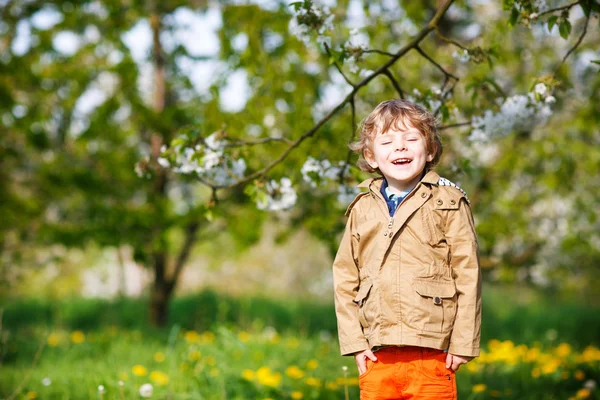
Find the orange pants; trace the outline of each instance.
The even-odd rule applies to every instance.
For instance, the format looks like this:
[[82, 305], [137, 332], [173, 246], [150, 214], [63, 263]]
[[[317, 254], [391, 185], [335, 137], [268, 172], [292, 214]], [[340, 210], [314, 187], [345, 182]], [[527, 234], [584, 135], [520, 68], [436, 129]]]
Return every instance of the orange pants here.
[[360, 400], [408, 399], [423, 400], [431, 399], [438, 400], [455, 400], [457, 396], [455, 373], [445, 367], [446, 353], [441, 350], [411, 346], [401, 347], [394, 346], [381, 349], [375, 352], [377, 359], [376, 363], [367, 358], [367, 370], [359, 376]]

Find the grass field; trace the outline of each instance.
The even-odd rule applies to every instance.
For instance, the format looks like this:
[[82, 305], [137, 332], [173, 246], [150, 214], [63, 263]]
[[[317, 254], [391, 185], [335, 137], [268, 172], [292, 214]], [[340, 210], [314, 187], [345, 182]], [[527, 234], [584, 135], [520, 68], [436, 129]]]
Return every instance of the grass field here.
[[[170, 326], [160, 331], [145, 328], [145, 304], [143, 300], [110, 302], [79, 299], [52, 302], [27, 300], [4, 302], [0, 375], [0, 399], [138, 399], [150, 394], [153, 399], [342, 399], [358, 399], [357, 372], [352, 359], [339, 356], [332, 305], [251, 297], [240, 299], [204, 292], [196, 296], [177, 299], [172, 305]], [[461, 399], [561, 399], [598, 398], [597, 384], [600, 377], [599, 309], [589, 306], [546, 300], [544, 294], [536, 294], [525, 301], [522, 296], [503, 289], [488, 288], [484, 299], [483, 352], [481, 357], [461, 368], [458, 375], [459, 395]]]

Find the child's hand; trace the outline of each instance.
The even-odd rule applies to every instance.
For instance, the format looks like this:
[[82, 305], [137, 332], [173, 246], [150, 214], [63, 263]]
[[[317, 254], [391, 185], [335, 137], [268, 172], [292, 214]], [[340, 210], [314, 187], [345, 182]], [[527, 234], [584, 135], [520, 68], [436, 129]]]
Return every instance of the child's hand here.
[[370, 349], [368, 349], [354, 354], [356, 364], [358, 368], [359, 374], [360, 375], [362, 375], [367, 370], [366, 363], [367, 358], [373, 361], [373, 362], [377, 361], [377, 357], [374, 354]]
[[455, 355], [448, 353], [446, 357], [446, 368], [452, 370], [453, 372], [457, 372], [461, 364], [465, 364], [473, 359], [475, 357], [463, 356]]

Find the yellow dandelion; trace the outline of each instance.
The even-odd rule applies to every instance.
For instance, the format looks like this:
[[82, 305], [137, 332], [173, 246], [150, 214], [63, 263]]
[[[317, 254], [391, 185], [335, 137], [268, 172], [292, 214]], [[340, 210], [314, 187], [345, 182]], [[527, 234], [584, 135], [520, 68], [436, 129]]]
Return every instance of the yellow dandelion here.
[[536, 379], [540, 377], [541, 373], [540, 368], [535, 367], [537, 368], [532, 369], [531, 374], [532, 377]]
[[249, 341], [251, 336], [250, 335], [248, 332], [242, 331], [238, 333], [238, 338], [241, 342], [245, 342], [244, 343]]
[[327, 382], [325, 386], [327, 390], [336, 391], [339, 389], [339, 385], [335, 382]]
[[309, 377], [305, 379], [305, 382], [308, 387], [309, 386], [317, 388], [320, 388], [322, 385], [322, 383], [320, 379], [312, 377]]
[[312, 370], [317, 369], [319, 365], [318, 361], [315, 359], [310, 359], [306, 364], [306, 368]]
[[472, 373], [476, 373], [480, 371], [481, 369], [481, 364], [475, 361], [473, 361], [466, 364], [466, 370]]
[[553, 359], [548, 362], [549, 363], [544, 364], [541, 368], [543, 374], [551, 374], [555, 372], [557, 370], [561, 363], [559, 359]]
[[280, 386], [281, 378], [281, 373], [273, 373], [270, 368], [266, 367], [260, 367], [256, 372], [256, 378], [259, 383], [265, 386], [274, 387]]
[[213, 332], [207, 331], [205, 332], [203, 332], [201, 337], [203, 342], [210, 343], [214, 342], [215, 338], [215, 336]]
[[164, 373], [160, 371], [152, 371], [150, 375], [150, 380], [157, 385], [161, 386], [166, 385], [169, 381], [169, 377]]
[[160, 363], [164, 362], [165, 358], [165, 357], [164, 353], [160, 352], [156, 352], [153, 357], [155, 361], [155, 362]]
[[210, 355], [205, 357], [205, 363], [210, 366], [215, 366], [216, 364], [216, 360], [214, 356], [213, 356]]
[[192, 330], [190, 331], [186, 331], [184, 334], [184, 339], [189, 343], [197, 343], [199, 342], [201, 337], [200, 336], [196, 331]]
[[71, 332], [71, 341], [74, 343], [79, 344], [85, 342], [85, 335], [82, 331], [78, 330]]
[[586, 389], [587, 388], [583, 388], [579, 390], [578, 390], [575, 397], [578, 399], [584, 399], [588, 398], [591, 394], [590, 390]]
[[213, 377], [215, 377], [219, 376], [220, 372], [219, 369], [215, 368], [212, 368], [209, 372], [209, 374]]
[[484, 393], [487, 388], [486, 384], [475, 384], [477, 385], [473, 385], [472, 390], [473, 393]]
[[576, 380], [581, 381], [585, 379], [585, 374], [581, 369], [580, 371], [579, 369], [574, 372], [574, 376]]
[[577, 399], [573, 396], [572, 396], [567, 399], [569, 400], [575, 400]]
[[32, 391], [31, 391], [29, 392], [28, 392], [26, 396], [27, 396], [27, 399], [32, 399], [30, 400], [37, 399], [37, 393]]
[[304, 374], [304, 372], [296, 366], [292, 365], [285, 370], [285, 374], [291, 378], [294, 379], [299, 379], [303, 378]]
[[572, 350], [570, 345], [567, 343], [560, 343], [554, 350], [555, 353], [558, 357], [565, 358], [570, 355]]
[[59, 345], [60, 343], [60, 335], [57, 333], [50, 333], [52, 334], [48, 335], [48, 346], [53, 347], [55, 347]]
[[192, 361], [197, 361], [201, 359], [201, 352], [200, 352], [196, 350], [192, 350], [188, 355], [189, 360]]
[[143, 376], [147, 375], [147, 370], [144, 366], [140, 365], [134, 365], [132, 368], [132, 373], [137, 376]]
[[291, 393], [291, 398], [295, 400], [299, 400], [303, 398], [303, 393], [298, 391], [295, 391]]
[[244, 369], [242, 372], [242, 378], [249, 381], [253, 381], [254, 380], [256, 375], [254, 371], [249, 369]]

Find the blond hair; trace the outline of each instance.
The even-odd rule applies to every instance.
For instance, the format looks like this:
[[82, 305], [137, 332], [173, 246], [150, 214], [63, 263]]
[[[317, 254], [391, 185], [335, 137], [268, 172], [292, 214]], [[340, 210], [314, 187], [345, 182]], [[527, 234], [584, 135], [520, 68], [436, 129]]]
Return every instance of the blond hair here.
[[361, 155], [357, 164], [360, 169], [366, 172], [375, 172], [381, 174], [378, 168], [372, 168], [364, 158], [364, 151], [370, 151], [370, 147], [376, 135], [385, 133], [391, 128], [397, 130], [406, 129], [408, 124], [415, 128], [422, 134], [425, 139], [427, 152], [433, 155], [432, 161], [426, 163], [425, 167], [425, 171], [432, 169], [439, 161], [443, 150], [440, 136], [436, 128], [437, 120], [430, 112], [423, 107], [410, 101], [402, 99], [393, 99], [380, 103], [361, 123], [359, 129], [359, 140], [350, 144], [349, 148]]

